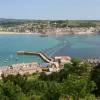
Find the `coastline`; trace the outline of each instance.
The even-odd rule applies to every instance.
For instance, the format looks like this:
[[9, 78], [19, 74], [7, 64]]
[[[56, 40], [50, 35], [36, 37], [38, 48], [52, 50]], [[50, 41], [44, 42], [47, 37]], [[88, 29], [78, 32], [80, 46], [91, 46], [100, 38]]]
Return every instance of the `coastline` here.
[[0, 35], [18, 35], [16, 34], [20, 35], [24, 35], [31, 34], [29, 35], [34, 34], [36, 34], [37, 35], [41, 33], [36, 33], [28, 32], [30, 33], [26, 32], [7, 32], [5, 31], [1, 32], [0, 30]]
[[55, 33], [49, 32], [48, 34], [48, 32], [44, 34], [40, 33], [26, 32], [7, 32], [5, 31], [1, 32], [0, 30], [0, 35], [42, 35], [46, 36], [55, 35], [95, 35], [99, 33], [97, 32], [76, 32], [72, 33], [68, 32], [53, 32]]

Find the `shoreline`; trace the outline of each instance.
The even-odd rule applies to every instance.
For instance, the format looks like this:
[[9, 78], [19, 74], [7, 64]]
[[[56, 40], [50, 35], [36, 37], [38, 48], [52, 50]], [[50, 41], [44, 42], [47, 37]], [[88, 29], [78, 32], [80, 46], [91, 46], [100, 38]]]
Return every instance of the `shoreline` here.
[[0, 30], [0, 35], [18, 35], [16, 34], [21, 35], [26, 35], [30, 34], [28, 35], [34, 34], [39, 35], [41, 33], [36, 33], [28, 32], [30, 33], [24, 32], [5, 32], [7, 31], [3, 32], [5, 31], [1, 32]]
[[50, 36], [53, 35], [51, 36], [56, 35], [60, 36], [65, 35], [93, 35], [100, 34], [99, 32], [89, 32], [91, 33], [87, 32], [78, 32], [72, 33], [64, 32], [60, 32], [48, 33], [44, 34], [40, 33], [35, 33], [31, 32], [27, 33], [29, 32], [5, 32], [7, 31], [3, 32], [5, 31], [1, 32], [0, 30], [0, 35], [38, 35], [42, 36], [42, 35], [46, 36]]

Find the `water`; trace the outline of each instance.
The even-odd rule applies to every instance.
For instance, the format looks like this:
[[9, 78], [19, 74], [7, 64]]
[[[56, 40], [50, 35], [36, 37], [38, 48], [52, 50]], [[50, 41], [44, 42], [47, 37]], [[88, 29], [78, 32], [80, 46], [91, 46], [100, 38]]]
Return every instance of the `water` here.
[[100, 58], [100, 35], [70, 35], [66, 36], [61, 36], [57, 38], [61, 41], [62, 41], [66, 42], [64, 47], [59, 50], [59, 51], [54, 54], [55, 55], [68, 55], [72, 57], [87, 58]]
[[20, 63], [27, 62], [38, 61], [40, 63], [44, 62], [40, 58], [36, 56], [17, 56], [16, 52], [19, 51], [35, 51], [33, 52], [37, 51], [35, 52], [40, 51], [42, 51], [46, 49], [50, 48], [57, 45], [59, 42], [59, 41], [51, 37], [42, 37], [35, 35], [0, 35], [0, 66], [11, 65], [11, 64]]
[[22, 50], [29, 51], [42, 51], [46, 53], [50, 56], [52, 57], [57, 56], [69, 55], [69, 56], [73, 57], [88, 58], [92, 58], [97, 57], [95, 58], [100, 58], [100, 35], [81, 35], [83, 36], [77, 35], [73, 35], [59, 36], [55, 36], [41, 37], [37, 35], [0, 35], [0, 66], [10, 65], [12, 64], [26, 62], [38, 61], [36, 62], [41, 63], [43, 62], [42, 59], [36, 56], [20, 56], [16, 55], [16, 52], [19, 51], [24, 51]]

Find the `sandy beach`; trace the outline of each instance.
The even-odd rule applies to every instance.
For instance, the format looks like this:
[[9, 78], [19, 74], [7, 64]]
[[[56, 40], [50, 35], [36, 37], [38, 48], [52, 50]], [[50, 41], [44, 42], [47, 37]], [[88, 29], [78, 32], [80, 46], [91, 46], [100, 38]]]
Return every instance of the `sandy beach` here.
[[92, 31], [88, 32], [90, 31], [83, 32], [85, 31], [74, 32], [73, 30], [73, 33], [69, 32], [48, 32], [45, 34], [40, 33], [26, 32], [3, 32], [5, 31], [1, 32], [0, 31], [0, 35], [33, 35], [31, 34], [38, 35], [71, 35], [69, 34], [78, 35], [94, 35], [99, 33], [97, 32], [90, 32]]
[[40, 33], [36, 33], [28, 32], [30, 33], [26, 32], [0, 32], [0, 35], [6, 35], [10, 34], [8, 35], [17, 34], [24, 34], [22, 35], [27, 34], [38, 34]]

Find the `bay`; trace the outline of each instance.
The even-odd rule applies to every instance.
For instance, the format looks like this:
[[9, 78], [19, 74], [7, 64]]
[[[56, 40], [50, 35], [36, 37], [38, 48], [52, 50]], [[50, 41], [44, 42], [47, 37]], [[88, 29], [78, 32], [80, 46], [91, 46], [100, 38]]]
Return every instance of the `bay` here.
[[20, 63], [34, 62], [43, 63], [42, 59], [36, 56], [19, 56], [15, 53], [18, 51], [35, 51], [33, 52], [41, 51], [45, 53], [49, 56], [51, 57], [58, 56], [65, 56], [65, 55], [73, 57], [86, 58], [100, 58], [100, 35], [70, 35], [54, 36], [42, 37], [38, 35], [22, 35], [14, 34], [16, 35], [11, 34], [13, 35], [0, 35], [0, 66], [4, 66], [13, 64]]

